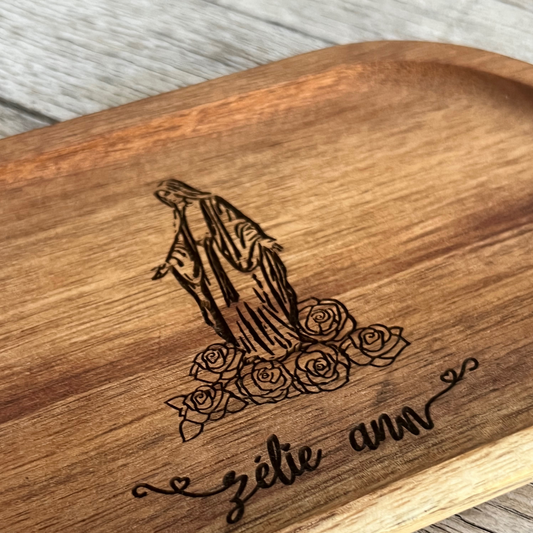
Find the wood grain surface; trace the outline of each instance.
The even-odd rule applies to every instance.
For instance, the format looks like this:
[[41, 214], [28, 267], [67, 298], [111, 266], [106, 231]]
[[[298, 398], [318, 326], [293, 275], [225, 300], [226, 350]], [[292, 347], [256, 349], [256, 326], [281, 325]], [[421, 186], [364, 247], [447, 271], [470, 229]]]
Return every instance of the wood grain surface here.
[[[419, 482], [435, 488], [442, 482], [437, 469], [458, 463], [472, 466], [463, 491], [444, 509], [439, 502], [387, 526], [390, 531], [410, 531], [502, 491], [528, 480], [530, 460], [513, 468], [504, 461], [511, 441], [528, 458], [526, 431], [531, 426], [530, 393], [531, 212], [530, 208], [532, 69], [525, 64], [473, 50], [433, 45], [379, 43], [326, 50], [1, 142], [3, 197], [2, 229], [5, 246], [3, 316], [2, 448], [6, 450], [2, 518], [11, 530], [122, 530], [136, 525], [141, 530], [221, 531], [228, 503], [223, 499], [202, 504], [155, 496], [135, 501], [129, 492], [136, 481], [164, 484], [173, 475], [190, 474], [199, 486], [213, 486], [229, 468], [253, 472], [253, 458], [271, 431], [295, 445], [327, 449], [323, 467], [292, 487], [276, 486], [251, 502], [238, 528], [261, 531], [346, 524], [358, 501], [371, 513], [367, 498], [396, 502], [385, 494], [399, 483], [412, 500]], [[327, 395], [303, 396], [277, 404], [248, 409], [213, 426], [195, 441], [181, 444], [175, 422], [162, 400], [192, 388], [187, 374], [191, 359], [214, 335], [200, 319], [195, 304], [173, 280], [150, 281], [150, 269], [160, 261], [172, 237], [171, 212], [151, 196], [158, 181], [171, 177], [218, 194], [243, 211], [286, 247], [282, 257], [299, 297], [340, 298], [363, 325], [379, 322], [403, 327], [411, 346], [391, 368], [377, 373], [364, 368], [343, 389]], [[436, 430], [357, 455], [346, 447], [347, 433], [354, 424], [412, 405], [419, 409], [438, 389], [440, 372], [474, 355], [481, 367], [435, 406]], [[509, 470], [496, 486], [476, 492], [468, 479], [487, 480], [491, 468]]]

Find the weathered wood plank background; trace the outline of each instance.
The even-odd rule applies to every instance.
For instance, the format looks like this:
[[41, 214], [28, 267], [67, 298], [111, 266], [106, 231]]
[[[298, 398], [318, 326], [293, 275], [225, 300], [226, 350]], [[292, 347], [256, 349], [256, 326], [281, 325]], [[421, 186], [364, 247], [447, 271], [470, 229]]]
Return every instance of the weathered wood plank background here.
[[[336, 44], [386, 39], [439, 41], [481, 48], [533, 63], [533, 2], [529, 0], [426, 1], [422, 0], [329, 0], [325, 2], [317, 0], [182, 0], [93, 0], [88, 3], [81, 0], [2, 0], [0, 11], [0, 136], [5, 137], [214, 78], [261, 64]], [[423, 530], [427, 533], [472, 533], [476, 532], [523, 533], [533, 531], [533, 489], [531, 485]]]

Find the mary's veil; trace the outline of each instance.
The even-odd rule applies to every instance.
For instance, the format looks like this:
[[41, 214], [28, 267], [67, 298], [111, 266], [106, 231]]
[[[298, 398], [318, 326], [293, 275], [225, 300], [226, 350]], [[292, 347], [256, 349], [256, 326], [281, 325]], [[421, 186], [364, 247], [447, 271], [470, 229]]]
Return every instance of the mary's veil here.
[[169, 179], [161, 182], [158, 186], [157, 191], [166, 190], [175, 193], [184, 198], [193, 200], [208, 199], [212, 197], [212, 194], [208, 192], [203, 192], [190, 186], [183, 182], [178, 180], [173, 179]]

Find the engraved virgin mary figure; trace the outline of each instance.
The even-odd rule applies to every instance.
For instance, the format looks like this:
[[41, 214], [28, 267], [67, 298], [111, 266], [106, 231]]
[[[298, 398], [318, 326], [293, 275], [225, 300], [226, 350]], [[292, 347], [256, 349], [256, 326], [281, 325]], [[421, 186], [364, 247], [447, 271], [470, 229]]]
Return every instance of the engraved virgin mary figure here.
[[263, 359], [281, 359], [299, 340], [296, 294], [288, 281], [285, 267], [278, 254], [282, 248], [275, 240], [264, 233], [260, 226], [222, 198], [206, 192], [202, 192], [176, 180], [166, 180], [158, 186], [154, 196], [173, 209], [176, 233], [164, 263], [157, 267], [153, 279], [159, 279], [171, 272], [178, 282], [195, 300], [205, 321], [219, 336], [250, 354], [257, 353]]

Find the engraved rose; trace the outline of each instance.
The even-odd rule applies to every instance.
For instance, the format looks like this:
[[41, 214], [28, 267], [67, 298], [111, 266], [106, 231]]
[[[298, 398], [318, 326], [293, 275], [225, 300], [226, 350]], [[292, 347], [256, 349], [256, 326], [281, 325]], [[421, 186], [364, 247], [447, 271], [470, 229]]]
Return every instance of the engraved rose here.
[[284, 365], [276, 361], [255, 360], [244, 364], [236, 383], [238, 389], [241, 394], [256, 404], [273, 403], [280, 401], [287, 397], [292, 381], [292, 377], [284, 366]]
[[352, 362], [358, 365], [370, 365], [378, 367], [382, 367], [392, 364], [396, 358], [409, 343], [401, 335], [403, 330], [399, 327], [389, 327], [379, 324], [375, 324], [367, 327], [359, 329], [349, 336], [341, 346]]
[[185, 441], [193, 439], [201, 433], [203, 429], [203, 424], [209, 420], [217, 420], [221, 418], [228, 412], [237, 412], [244, 408], [246, 404], [224, 389], [220, 384], [210, 385], [202, 385], [186, 396], [178, 396], [169, 400], [165, 403], [171, 407], [178, 410], [183, 418], [180, 427], [180, 432], [183, 440]]
[[223, 414], [230, 395], [223, 390], [221, 386], [216, 386], [202, 385], [185, 397], [184, 404], [187, 408], [187, 412], [186, 419], [195, 422], [202, 423], [208, 420], [211, 414], [215, 414], [214, 418], [220, 418], [219, 413]]
[[237, 374], [242, 361], [243, 351], [230, 344], [212, 344], [205, 350], [197, 354], [189, 373], [196, 379], [209, 383], [214, 383], [233, 379]]
[[332, 299], [319, 300], [315, 298], [311, 298], [300, 303], [298, 307], [298, 319], [301, 333], [306, 337], [319, 342], [337, 341], [341, 341], [347, 337], [356, 327], [356, 322], [349, 314], [345, 306], [339, 301]]
[[292, 372], [295, 377], [295, 387], [302, 392], [309, 393], [317, 393], [323, 391], [330, 391], [335, 390], [343, 386], [348, 380], [349, 362], [345, 355], [334, 345], [318, 343], [314, 344], [302, 345], [301, 350], [290, 354], [285, 363], [288, 369]]

